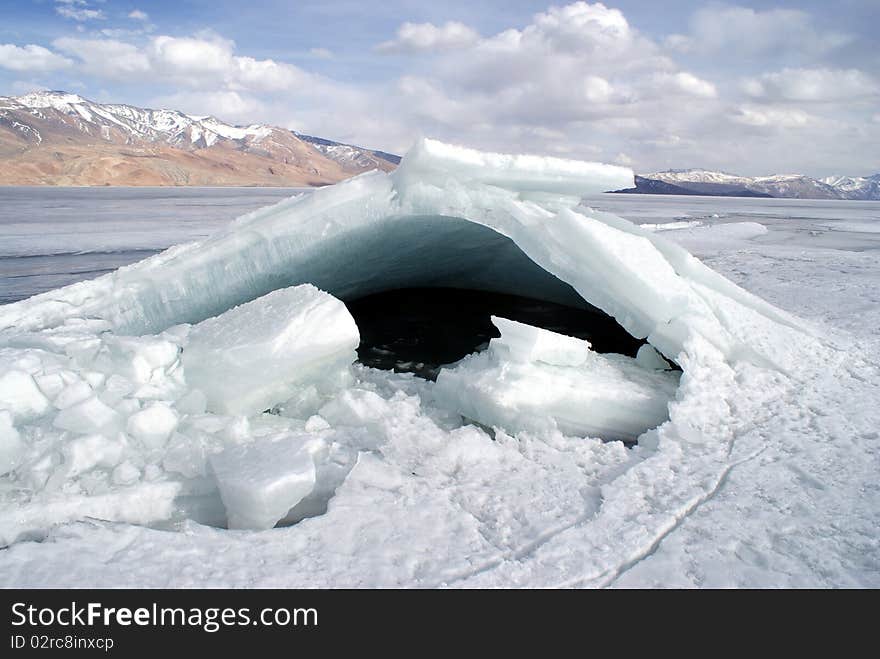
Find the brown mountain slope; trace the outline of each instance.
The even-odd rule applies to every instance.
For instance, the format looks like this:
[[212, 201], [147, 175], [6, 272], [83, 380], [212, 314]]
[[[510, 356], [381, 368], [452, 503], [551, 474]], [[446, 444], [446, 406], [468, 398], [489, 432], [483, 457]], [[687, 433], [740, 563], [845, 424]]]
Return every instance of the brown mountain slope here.
[[12, 98], [0, 97], [0, 185], [207, 185], [312, 186], [329, 184], [373, 168], [391, 169], [395, 166], [368, 150], [340, 145], [345, 154], [331, 148], [328, 155], [287, 129], [258, 125], [243, 127], [230, 126], [212, 117], [192, 117], [176, 111], [143, 109], [122, 105], [103, 105], [63, 92], [47, 92]]

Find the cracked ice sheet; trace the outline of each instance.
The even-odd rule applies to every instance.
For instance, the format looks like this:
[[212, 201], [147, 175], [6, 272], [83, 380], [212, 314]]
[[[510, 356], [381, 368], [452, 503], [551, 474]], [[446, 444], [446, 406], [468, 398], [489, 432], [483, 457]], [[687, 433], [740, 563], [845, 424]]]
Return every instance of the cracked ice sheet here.
[[789, 234], [797, 228], [785, 227], [785, 236], [777, 239], [771, 223], [770, 242], [763, 244], [697, 244], [682, 231], [682, 241], [712, 267], [763, 298], [816, 323], [837, 342], [848, 345], [847, 358], [824, 365], [806, 387], [768, 402], [767, 419], [739, 436], [735, 445], [742, 461], [731, 469], [717, 494], [685, 519], [678, 529], [612, 583], [614, 587], [670, 586], [675, 587], [878, 587], [880, 583], [880, 489], [875, 478], [880, 469], [880, 324], [880, 267], [874, 251], [850, 251], [864, 246], [857, 237], [836, 236], [845, 247], [831, 250], [804, 231], [792, 241]]

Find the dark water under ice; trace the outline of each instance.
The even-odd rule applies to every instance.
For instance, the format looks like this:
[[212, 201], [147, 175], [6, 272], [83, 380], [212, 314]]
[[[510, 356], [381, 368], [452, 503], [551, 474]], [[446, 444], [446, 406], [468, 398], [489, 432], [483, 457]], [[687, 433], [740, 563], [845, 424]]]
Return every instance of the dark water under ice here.
[[524, 297], [480, 291], [445, 288], [410, 288], [379, 293], [346, 303], [360, 331], [361, 343], [358, 350], [359, 362], [371, 367], [412, 373], [433, 380], [442, 365], [452, 363], [482, 348], [499, 333], [490, 320], [490, 316], [495, 315], [590, 341], [594, 350], [604, 353], [611, 352], [634, 356], [644, 341], [633, 338], [612, 318], [599, 310], [584, 310]]

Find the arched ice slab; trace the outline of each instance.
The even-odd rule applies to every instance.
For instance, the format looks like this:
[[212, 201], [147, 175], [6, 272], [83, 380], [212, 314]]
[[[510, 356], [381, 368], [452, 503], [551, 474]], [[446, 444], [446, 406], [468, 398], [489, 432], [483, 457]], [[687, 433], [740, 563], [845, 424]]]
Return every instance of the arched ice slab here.
[[625, 168], [547, 158], [487, 154], [422, 139], [407, 155], [393, 174], [375, 172], [254, 212], [235, 221], [224, 231], [201, 242], [180, 246], [92, 281], [81, 283], [0, 308], [0, 327], [16, 332], [43, 329], [63, 324], [68, 318], [97, 318], [110, 323], [118, 333], [139, 334], [156, 332], [178, 323], [198, 321], [282, 287], [309, 281], [344, 300], [403, 286], [449, 286], [508, 292], [574, 305], [592, 304], [614, 317], [634, 337], [646, 338], [667, 356], [675, 360], [695, 333], [733, 359], [741, 358], [786, 370], [799, 360], [806, 332], [797, 320], [748, 293], [705, 266], [681, 248], [618, 217], [577, 206], [581, 195], [630, 185], [632, 173]]

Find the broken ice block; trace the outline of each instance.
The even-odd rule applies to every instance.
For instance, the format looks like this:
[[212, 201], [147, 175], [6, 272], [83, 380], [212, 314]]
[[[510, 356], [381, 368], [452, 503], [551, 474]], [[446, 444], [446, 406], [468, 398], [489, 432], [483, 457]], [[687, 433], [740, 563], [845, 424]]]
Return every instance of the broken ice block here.
[[165, 445], [169, 437], [177, 426], [178, 416], [169, 406], [163, 403], [154, 403], [148, 407], [133, 414], [129, 418], [127, 424], [127, 432], [148, 448], [160, 448]]
[[275, 291], [194, 326], [183, 354], [183, 360], [187, 384], [205, 393], [208, 411], [226, 414], [252, 414], [261, 412], [291, 397], [298, 383], [322, 380], [347, 367], [356, 359], [359, 333], [354, 321], [343, 303], [311, 285], [302, 285]]
[[227, 514], [228, 527], [232, 529], [269, 529], [286, 516], [289, 510], [311, 492], [315, 485], [316, 475], [313, 459], [300, 438], [294, 438], [229, 448], [211, 457], [210, 461]]
[[34, 418], [39, 416], [46, 412], [49, 407], [49, 402], [40, 390], [30, 374], [18, 370], [10, 370], [0, 376], [0, 409], [8, 410], [17, 422]]
[[488, 350], [467, 357], [452, 367], [440, 370], [435, 389], [436, 401], [457, 411], [464, 417], [488, 426], [497, 426], [509, 431], [542, 431], [555, 426], [566, 434], [614, 439], [632, 440], [668, 418], [667, 403], [674, 397], [678, 382], [678, 373], [646, 369], [633, 358], [616, 354], [601, 354], [591, 351], [587, 342], [539, 328], [493, 317], [492, 321], [503, 335], [491, 341]]
[[18, 432], [13, 424], [13, 418], [11, 413], [5, 410], [0, 410], [0, 476], [12, 471], [18, 465], [25, 451], [25, 447]]

